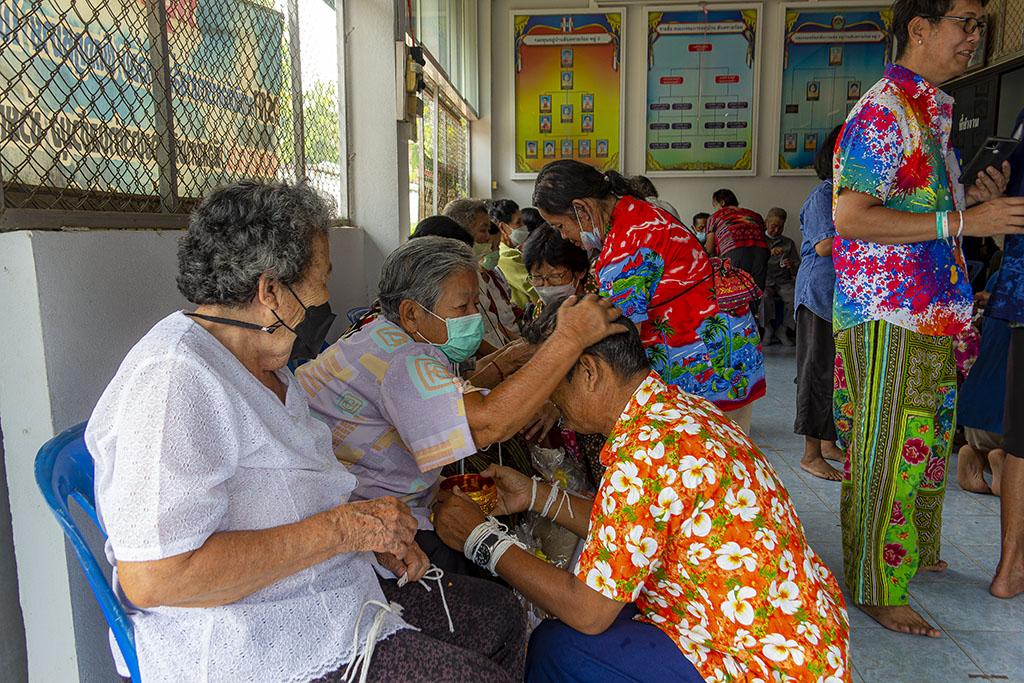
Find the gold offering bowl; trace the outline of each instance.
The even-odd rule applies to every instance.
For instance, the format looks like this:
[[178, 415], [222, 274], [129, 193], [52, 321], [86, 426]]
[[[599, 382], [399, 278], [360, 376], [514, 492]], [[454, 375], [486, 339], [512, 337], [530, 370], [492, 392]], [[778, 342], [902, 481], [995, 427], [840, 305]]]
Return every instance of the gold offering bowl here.
[[448, 477], [441, 481], [440, 488], [445, 491], [452, 492], [456, 486], [479, 506], [484, 515], [489, 515], [497, 505], [498, 495], [494, 479], [476, 474], [463, 474]]

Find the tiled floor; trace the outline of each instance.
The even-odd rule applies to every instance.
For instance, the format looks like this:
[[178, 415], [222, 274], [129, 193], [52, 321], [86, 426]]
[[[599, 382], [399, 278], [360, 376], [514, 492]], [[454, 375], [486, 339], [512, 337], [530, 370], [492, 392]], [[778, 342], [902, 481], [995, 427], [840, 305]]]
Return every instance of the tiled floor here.
[[[999, 600], [986, 591], [999, 557], [999, 498], [963, 492], [955, 483], [955, 453], [944, 506], [943, 531], [943, 557], [950, 565], [945, 572], [919, 576], [910, 583], [911, 605], [944, 632], [938, 639], [898, 634], [884, 629], [851, 605], [853, 680], [866, 683], [896, 682], [921, 683], [984, 681], [1008, 681], [1024, 683], [1024, 599]], [[791, 348], [776, 346], [766, 349], [767, 396], [755, 404], [752, 425], [753, 440], [768, 456], [794, 500], [811, 544], [843, 584], [841, 536], [838, 514], [839, 483], [820, 480], [798, 468], [803, 449], [803, 437], [792, 434], [795, 400], [795, 356]]]

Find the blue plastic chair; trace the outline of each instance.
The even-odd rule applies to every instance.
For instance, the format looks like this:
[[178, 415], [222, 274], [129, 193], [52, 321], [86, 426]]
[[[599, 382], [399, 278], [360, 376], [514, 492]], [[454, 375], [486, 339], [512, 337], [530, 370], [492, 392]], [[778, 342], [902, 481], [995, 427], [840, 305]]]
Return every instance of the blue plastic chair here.
[[[42, 446], [35, 460], [35, 478], [44, 498], [70, 542], [98, 601], [104, 616], [113, 633], [134, 682], [139, 683], [140, 679], [133, 627], [111, 587], [107, 575], [93, 554], [69, 510], [68, 499], [74, 499], [101, 531], [94, 504], [94, 464], [84, 442], [85, 421], [57, 435]], [[102, 567], [107, 567], [105, 560]]]

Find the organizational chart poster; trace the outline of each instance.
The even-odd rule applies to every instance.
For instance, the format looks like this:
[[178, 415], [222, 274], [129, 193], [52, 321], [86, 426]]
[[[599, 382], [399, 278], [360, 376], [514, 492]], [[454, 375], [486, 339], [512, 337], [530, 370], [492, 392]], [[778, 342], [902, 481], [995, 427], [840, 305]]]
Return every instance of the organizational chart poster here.
[[790, 7], [786, 9], [782, 83], [778, 139], [778, 172], [811, 170], [818, 149], [833, 128], [843, 123], [856, 106], [861, 96], [882, 77], [890, 47], [889, 32], [892, 11], [883, 7], [837, 8], [814, 7], [812, 11]]
[[709, 10], [701, 7], [668, 9], [647, 8], [648, 29], [645, 145], [647, 171], [654, 174], [686, 175], [690, 173], [753, 174], [758, 80], [760, 5], [726, 6]]

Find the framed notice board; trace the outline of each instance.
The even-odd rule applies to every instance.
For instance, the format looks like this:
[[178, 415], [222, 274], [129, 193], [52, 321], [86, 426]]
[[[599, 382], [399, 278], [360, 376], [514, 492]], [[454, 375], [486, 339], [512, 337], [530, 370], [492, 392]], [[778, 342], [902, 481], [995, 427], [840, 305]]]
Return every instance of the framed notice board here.
[[648, 27], [645, 144], [646, 170], [650, 175], [754, 175], [760, 41], [761, 4], [751, 5], [714, 5], [714, 10], [698, 6], [646, 7]]
[[513, 179], [533, 178], [544, 165], [556, 159], [574, 159], [594, 166], [600, 170], [621, 170], [621, 142], [623, 121], [622, 42], [625, 13], [622, 8], [603, 8], [600, 13], [577, 10], [537, 10], [512, 12], [514, 67], [513, 89], [515, 144]]
[[891, 47], [890, 37], [891, 11], [888, 7], [824, 7], [804, 5], [785, 7], [784, 42], [781, 99], [779, 107], [774, 171], [776, 175], [814, 175], [813, 162], [818, 149], [833, 128], [843, 123], [855, 107], [861, 96], [882, 77]]

